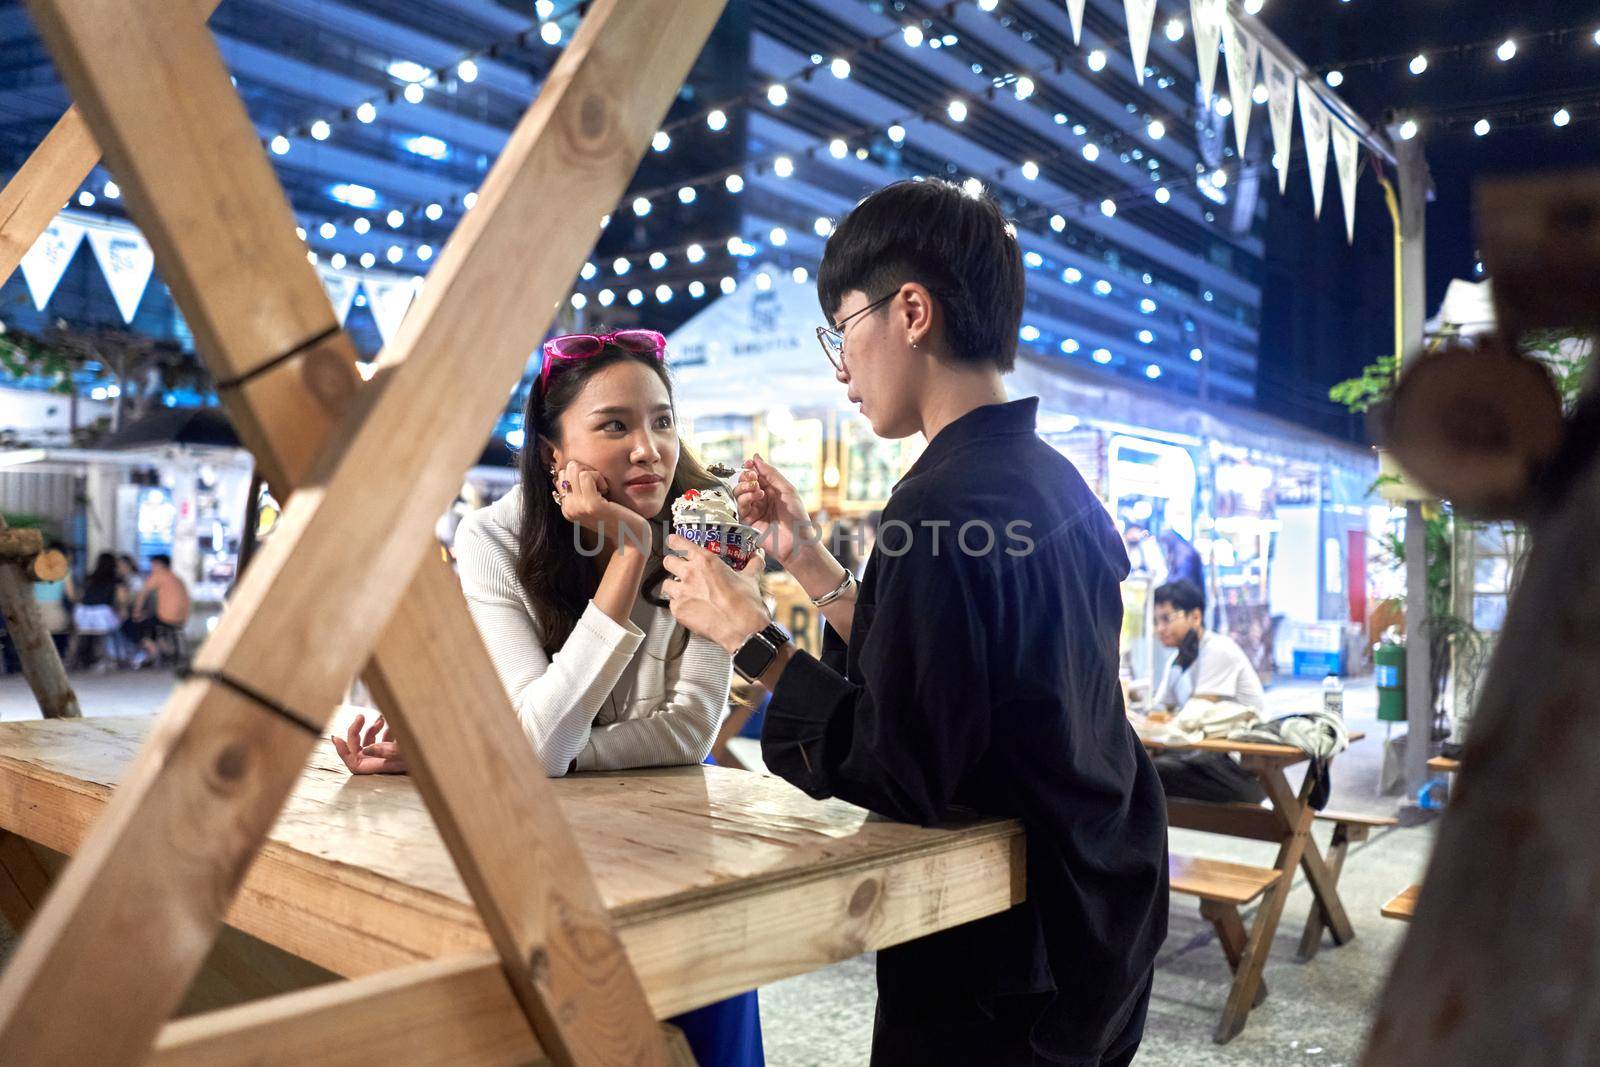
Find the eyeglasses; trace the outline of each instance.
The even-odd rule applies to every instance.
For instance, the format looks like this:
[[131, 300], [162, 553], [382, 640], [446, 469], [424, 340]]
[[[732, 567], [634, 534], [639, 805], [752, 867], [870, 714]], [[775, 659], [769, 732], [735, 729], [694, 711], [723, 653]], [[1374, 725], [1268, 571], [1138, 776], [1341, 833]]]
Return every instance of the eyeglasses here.
[[543, 358], [538, 381], [540, 388], [544, 387], [552, 371], [559, 363], [581, 360], [599, 355], [609, 345], [630, 352], [655, 355], [658, 360], [665, 359], [666, 341], [665, 336], [655, 330], [629, 329], [599, 335], [589, 334], [569, 334], [551, 338], [543, 344]]
[[899, 293], [897, 289], [845, 318], [832, 327], [820, 326], [816, 328], [817, 337], [830, 363], [836, 371], [844, 371], [844, 330], [849, 322], [867, 314], [893, 299]]

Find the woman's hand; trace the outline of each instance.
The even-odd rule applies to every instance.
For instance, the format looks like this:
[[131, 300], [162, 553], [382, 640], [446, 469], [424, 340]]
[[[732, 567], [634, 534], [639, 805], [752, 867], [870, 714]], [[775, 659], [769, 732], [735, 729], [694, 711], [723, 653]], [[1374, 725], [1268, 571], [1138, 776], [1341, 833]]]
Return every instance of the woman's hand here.
[[617, 549], [629, 542], [647, 552], [651, 543], [650, 521], [621, 504], [607, 498], [608, 484], [599, 472], [574, 460], [569, 462], [555, 480], [562, 513], [569, 521], [596, 534]]
[[760, 573], [760, 558], [753, 559], [745, 572], [734, 571], [718, 556], [675, 534], [668, 537], [664, 566], [673, 577], [662, 583], [662, 596], [667, 599], [674, 618], [692, 632], [712, 640], [731, 655], [752, 635], [766, 626], [770, 618], [761, 597], [755, 575]]
[[352, 774], [402, 774], [408, 772], [408, 766], [383, 716], [379, 715], [364, 732], [365, 715], [357, 715], [350, 725], [346, 737], [342, 739], [337, 736], [331, 738], [333, 746]]
[[757, 454], [744, 463], [735, 491], [741, 521], [757, 530], [761, 536], [759, 541], [779, 564], [787, 568], [797, 549], [809, 544], [819, 543], [800, 493], [789, 480]]

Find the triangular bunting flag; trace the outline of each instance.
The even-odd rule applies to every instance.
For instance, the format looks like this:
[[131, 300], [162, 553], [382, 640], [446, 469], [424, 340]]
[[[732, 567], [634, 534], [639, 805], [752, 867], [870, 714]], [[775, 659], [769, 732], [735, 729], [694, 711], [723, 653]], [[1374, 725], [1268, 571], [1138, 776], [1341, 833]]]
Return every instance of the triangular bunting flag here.
[[1192, 30], [1196, 46], [1201, 100], [1208, 106], [1213, 93], [1218, 56], [1218, 49], [1226, 7], [1226, 0], [1190, 0]]
[[385, 346], [389, 343], [397, 332], [416, 291], [408, 279], [379, 280], [369, 277], [361, 282], [369, 298], [371, 311]]
[[338, 323], [343, 326], [360, 284], [359, 278], [330, 269], [319, 269], [319, 275], [335, 312]]
[[1157, 0], [1124, 0], [1125, 13], [1129, 36], [1129, 43], [1138, 84], [1143, 85], [1149, 42], [1152, 30]]
[[131, 323], [150, 280], [154, 266], [154, 252], [142, 235], [132, 228], [96, 228], [88, 230], [88, 240], [110, 288], [115, 302], [125, 323]]
[[1317, 93], [1305, 81], [1298, 81], [1297, 88], [1314, 208], [1314, 216], [1319, 219], [1324, 187], [1329, 145], [1329, 116]]
[[1252, 97], [1260, 43], [1252, 36], [1231, 15], [1224, 18], [1223, 26], [1225, 37], [1226, 58], [1237, 150], [1242, 159], [1244, 155], [1252, 107]]
[[1074, 44], [1080, 46], [1083, 17], [1086, 0], [1065, 0], [1073, 33]]
[[1263, 73], [1269, 96], [1268, 104], [1273, 140], [1273, 165], [1277, 169], [1280, 194], [1285, 191], [1289, 165], [1291, 157], [1296, 80], [1289, 67], [1278, 59], [1271, 51], [1262, 52]]
[[43, 311], [80, 244], [85, 232], [85, 227], [59, 215], [36, 240], [19, 264], [26, 284], [37, 311]]
[[1359, 144], [1355, 132], [1343, 121], [1335, 117], [1330, 125], [1337, 171], [1341, 187], [1347, 232], [1347, 243], [1353, 244], [1354, 221], [1359, 161]]

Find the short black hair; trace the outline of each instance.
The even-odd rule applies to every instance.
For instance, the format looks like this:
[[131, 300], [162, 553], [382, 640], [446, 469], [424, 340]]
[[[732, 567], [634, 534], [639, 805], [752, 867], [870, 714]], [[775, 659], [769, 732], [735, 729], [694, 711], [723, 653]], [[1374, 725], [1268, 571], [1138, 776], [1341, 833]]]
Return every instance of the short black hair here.
[[1203, 611], [1205, 605], [1203, 591], [1194, 583], [1187, 580], [1179, 580], [1160, 585], [1153, 594], [1153, 603], [1158, 604], [1167, 604], [1185, 614], [1195, 610]]
[[952, 357], [964, 362], [991, 362], [1002, 371], [1012, 370], [1024, 301], [1025, 277], [1018, 243], [996, 200], [985, 191], [973, 196], [965, 188], [941, 179], [898, 181], [871, 194], [846, 215], [827, 242], [818, 274], [818, 298], [830, 321], [847, 291], [862, 291], [873, 301], [909, 282], [921, 283], [938, 300], [945, 317], [945, 333]]
[[170, 568], [172, 561], [171, 556], [163, 553], [159, 553], [149, 556], [151, 564], [159, 563], [164, 566]]

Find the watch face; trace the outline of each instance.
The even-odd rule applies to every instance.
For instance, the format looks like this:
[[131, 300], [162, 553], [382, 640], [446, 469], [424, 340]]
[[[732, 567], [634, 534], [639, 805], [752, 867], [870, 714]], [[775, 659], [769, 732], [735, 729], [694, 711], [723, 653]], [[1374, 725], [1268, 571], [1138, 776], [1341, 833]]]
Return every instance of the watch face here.
[[771, 642], [767, 630], [753, 635], [742, 645], [733, 658], [734, 669], [746, 680], [753, 681], [764, 672], [776, 656], [776, 648]]

